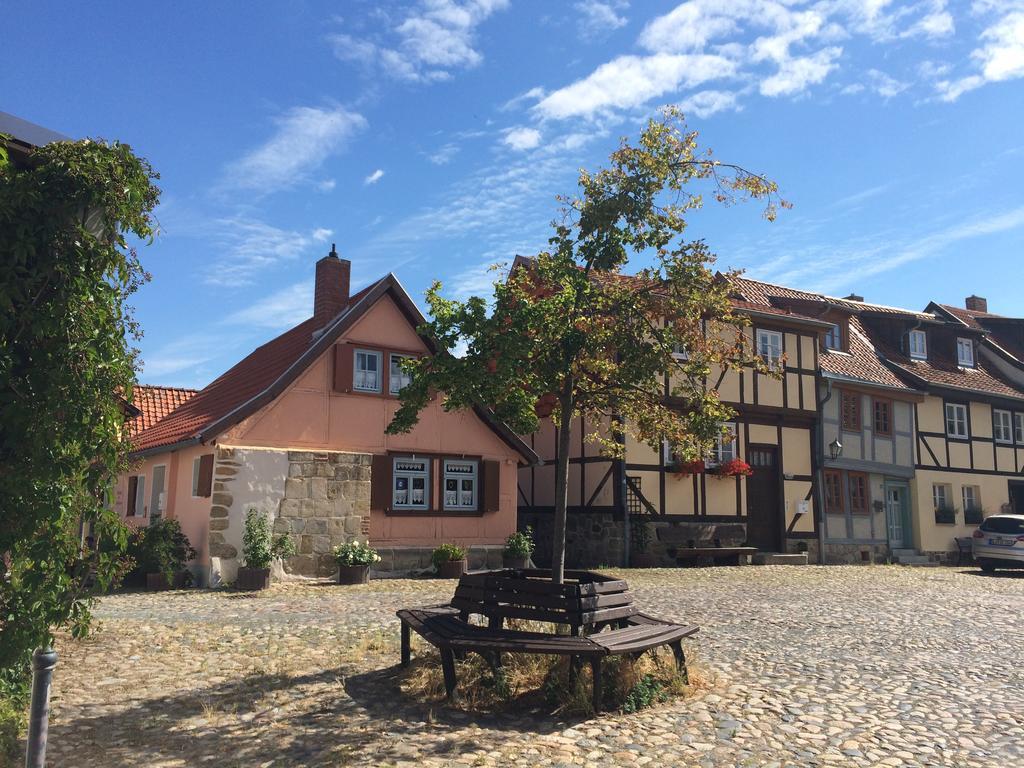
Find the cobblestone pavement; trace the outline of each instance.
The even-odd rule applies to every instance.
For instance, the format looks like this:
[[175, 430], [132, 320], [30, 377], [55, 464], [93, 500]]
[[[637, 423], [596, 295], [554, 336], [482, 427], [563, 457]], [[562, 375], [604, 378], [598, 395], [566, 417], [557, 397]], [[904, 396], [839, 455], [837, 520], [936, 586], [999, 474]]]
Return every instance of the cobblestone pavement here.
[[702, 626], [688, 651], [710, 686], [694, 696], [632, 715], [608, 714], [585, 720], [554, 721], [523, 715], [477, 716], [446, 708], [418, 706], [402, 698], [396, 684], [397, 608], [446, 600], [454, 587], [451, 581], [380, 580], [367, 586], [283, 585], [255, 596], [214, 591], [107, 596], [97, 610], [102, 627], [86, 642], [63, 642], [55, 686], [50, 741], [50, 761], [57, 766], [293, 766], [306, 765], [625, 766], [1024, 766], [1024, 573], [988, 577], [963, 569], [778, 566], [625, 572], [641, 604], [652, 613]]

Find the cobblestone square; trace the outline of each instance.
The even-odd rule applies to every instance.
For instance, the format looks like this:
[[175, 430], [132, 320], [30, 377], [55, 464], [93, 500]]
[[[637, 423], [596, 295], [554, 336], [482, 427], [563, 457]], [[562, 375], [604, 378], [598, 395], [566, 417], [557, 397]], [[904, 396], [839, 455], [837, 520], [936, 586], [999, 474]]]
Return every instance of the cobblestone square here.
[[49, 756], [54, 766], [294, 766], [315, 765], [424, 766], [622, 766], [1016, 766], [1024, 762], [1024, 573], [985, 577], [973, 569], [940, 568], [771, 566], [619, 572], [633, 585], [637, 602], [654, 615], [702, 626], [687, 650], [709, 686], [694, 696], [633, 715], [607, 714], [584, 720], [545, 721], [528, 715], [484, 716], [405, 702], [397, 690], [398, 630], [395, 609], [447, 600], [455, 582], [434, 580], [378, 580], [367, 586], [281, 585], [257, 595], [213, 591], [123, 594], [104, 598], [98, 607], [99, 629], [83, 643], [63, 639], [55, 682]]

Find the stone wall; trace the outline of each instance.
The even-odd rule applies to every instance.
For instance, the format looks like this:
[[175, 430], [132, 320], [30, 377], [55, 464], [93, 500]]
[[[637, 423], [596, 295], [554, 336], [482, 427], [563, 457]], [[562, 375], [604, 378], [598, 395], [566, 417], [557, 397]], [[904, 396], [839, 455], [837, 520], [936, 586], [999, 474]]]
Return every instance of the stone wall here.
[[371, 456], [364, 454], [217, 447], [208, 539], [211, 562], [211, 585], [233, 581], [241, 564], [242, 538], [246, 514], [251, 508], [265, 512], [272, 522], [274, 534], [289, 533], [294, 537], [299, 553], [285, 563], [285, 572], [305, 576], [329, 576], [337, 570], [330, 553], [335, 545], [358, 538], [364, 541], [369, 535], [369, 517]]
[[[567, 516], [566, 545], [566, 566], [573, 568], [591, 568], [601, 566], [622, 566], [625, 540], [623, 523], [610, 513], [591, 512], [583, 513], [573, 512]], [[532, 559], [540, 567], [550, 567], [552, 552], [553, 514], [520, 512], [518, 520], [519, 529], [524, 530], [528, 525], [533, 529], [536, 548]]]
[[834, 543], [826, 541], [825, 546], [825, 552], [826, 564], [883, 564], [889, 561], [889, 548], [886, 544]]

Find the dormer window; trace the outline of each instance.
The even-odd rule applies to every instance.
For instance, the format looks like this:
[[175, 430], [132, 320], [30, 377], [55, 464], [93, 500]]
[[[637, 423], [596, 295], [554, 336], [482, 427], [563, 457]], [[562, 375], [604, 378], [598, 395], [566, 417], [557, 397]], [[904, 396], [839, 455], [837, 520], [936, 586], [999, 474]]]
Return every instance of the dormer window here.
[[842, 351], [842, 335], [840, 327], [838, 324], [833, 324], [826, 333], [824, 338], [825, 348], [831, 350]]
[[908, 335], [908, 349], [909, 355], [912, 359], [923, 360], [927, 359], [927, 341], [926, 332], [919, 330], [911, 330]]
[[958, 365], [965, 367], [974, 367], [974, 361], [973, 344], [970, 338], [957, 338], [957, 355]]

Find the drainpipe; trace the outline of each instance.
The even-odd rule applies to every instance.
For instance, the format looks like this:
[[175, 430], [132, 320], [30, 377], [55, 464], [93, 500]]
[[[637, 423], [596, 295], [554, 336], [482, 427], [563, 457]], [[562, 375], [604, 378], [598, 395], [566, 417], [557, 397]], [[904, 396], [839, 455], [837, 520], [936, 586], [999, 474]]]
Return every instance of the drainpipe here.
[[825, 517], [824, 492], [824, 468], [825, 456], [823, 407], [832, 398], [833, 392], [831, 380], [825, 378], [826, 392], [824, 399], [818, 401], [817, 406], [818, 417], [816, 430], [817, 454], [820, 458], [818, 462], [816, 483], [815, 504], [817, 510], [818, 522], [819, 564], [825, 564], [825, 528], [826, 522]]

